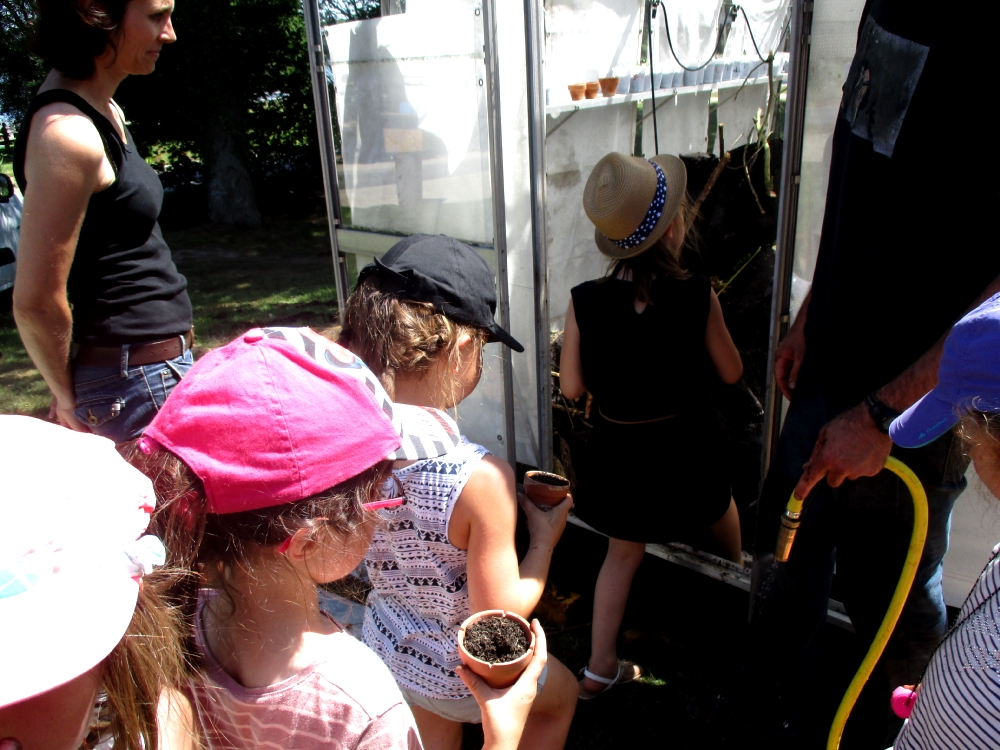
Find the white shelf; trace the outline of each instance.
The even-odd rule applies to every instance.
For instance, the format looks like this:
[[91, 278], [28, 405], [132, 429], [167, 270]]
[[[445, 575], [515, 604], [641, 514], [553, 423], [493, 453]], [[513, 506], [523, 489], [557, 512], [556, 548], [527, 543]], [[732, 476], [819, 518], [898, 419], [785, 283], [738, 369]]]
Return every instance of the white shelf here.
[[[624, 94], [618, 94], [611, 97], [600, 95], [596, 98], [564, 102], [546, 106], [546, 115], [553, 116], [558, 116], [564, 113], [593, 108], [623, 104], [651, 99], [655, 92], [657, 99], [696, 93], [737, 88], [744, 84], [744, 79], [736, 79], [727, 81], [689, 86], [662, 88], [655, 90]], [[767, 82], [766, 75], [747, 80], [746, 85], [753, 85]], [[775, 76], [780, 81], [786, 80], [787, 75]]]

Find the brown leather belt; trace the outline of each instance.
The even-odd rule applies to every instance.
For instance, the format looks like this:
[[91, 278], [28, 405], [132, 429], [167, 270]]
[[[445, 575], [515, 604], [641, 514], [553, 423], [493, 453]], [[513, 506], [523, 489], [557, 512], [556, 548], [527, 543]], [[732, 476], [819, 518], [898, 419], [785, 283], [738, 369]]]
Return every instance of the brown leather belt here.
[[622, 425], [637, 425], [653, 423], [668, 420], [674, 418], [676, 414], [646, 420], [634, 421], [625, 421], [614, 419], [607, 417], [599, 406], [598, 411], [602, 418], [609, 422]]
[[119, 367], [126, 369], [130, 366], [140, 366], [174, 359], [181, 356], [190, 349], [193, 343], [193, 329], [186, 333], [164, 340], [139, 344], [110, 347], [82, 345], [72, 363], [77, 366]]

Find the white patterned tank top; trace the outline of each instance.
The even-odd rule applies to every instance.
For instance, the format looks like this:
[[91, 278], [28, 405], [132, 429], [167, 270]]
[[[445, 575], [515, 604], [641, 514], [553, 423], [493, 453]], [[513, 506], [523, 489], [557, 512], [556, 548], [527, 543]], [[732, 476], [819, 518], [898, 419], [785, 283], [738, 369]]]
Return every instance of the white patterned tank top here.
[[464, 439], [450, 452], [437, 458], [422, 460], [392, 473], [402, 487], [405, 500], [400, 507], [380, 510], [383, 523], [374, 536], [364, 562], [373, 587], [368, 599], [361, 640], [381, 658], [401, 687], [421, 695], [443, 700], [467, 698], [471, 694], [454, 671], [461, 663], [456, 642], [459, 625], [470, 615], [467, 580], [467, 552], [452, 545], [448, 539], [448, 526], [456, 501], [487, 449]]

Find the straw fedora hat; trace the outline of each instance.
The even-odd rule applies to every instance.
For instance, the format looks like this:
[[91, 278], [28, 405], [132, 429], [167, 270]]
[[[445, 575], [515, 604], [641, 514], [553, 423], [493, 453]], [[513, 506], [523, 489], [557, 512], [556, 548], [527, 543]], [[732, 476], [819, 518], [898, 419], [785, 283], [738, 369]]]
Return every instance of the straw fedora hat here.
[[[661, 154], [650, 160], [611, 152], [596, 164], [585, 186], [583, 200], [585, 211], [595, 226], [595, 241], [601, 253], [616, 260], [633, 257], [645, 251], [658, 241], [675, 217], [686, 191], [686, 167], [677, 156]], [[658, 196], [658, 176], [654, 163], [662, 169], [666, 183], [665, 196]], [[657, 211], [654, 199], [663, 199], [663, 207]]]

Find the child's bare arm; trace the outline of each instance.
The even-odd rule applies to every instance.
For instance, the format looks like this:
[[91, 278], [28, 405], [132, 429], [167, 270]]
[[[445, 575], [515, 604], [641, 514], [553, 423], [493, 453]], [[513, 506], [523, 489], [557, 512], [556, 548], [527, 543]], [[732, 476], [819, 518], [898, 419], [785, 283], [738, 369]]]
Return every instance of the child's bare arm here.
[[565, 320], [564, 339], [559, 363], [560, 390], [567, 399], [574, 400], [580, 398], [586, 391], [583, 375], [580, 353], [580, 333], [573, 304], [571, 298], [567, 311]]
[[710, 310], [707, 323], [705, 343], [711, 359], [721, 379], [728, 384], [736, 383], [742, 377], [743, 367], [740, 355], [725, 324], [720, 303], [714, 290], [710, 290]]
[[514, 474], [507, 462], [492, 456], [485, 456], [463, 490], [456, 504], [449, 527], [449, 537], [453, 544], [468, 551], [467, 567], [470, 608], [472, 612], [490, 609], [504, 609], [528, 617], [537, 604], [544, 589], [553, 550], [565, 526], [566, 518], [571, 502], [565, 501], [550, 512], [543, 513], [529, 503], [525, 510], [528, 514], [531, 545], [523, 561], [518, 565], [514, 541], [514, 534], [517, 517]]

